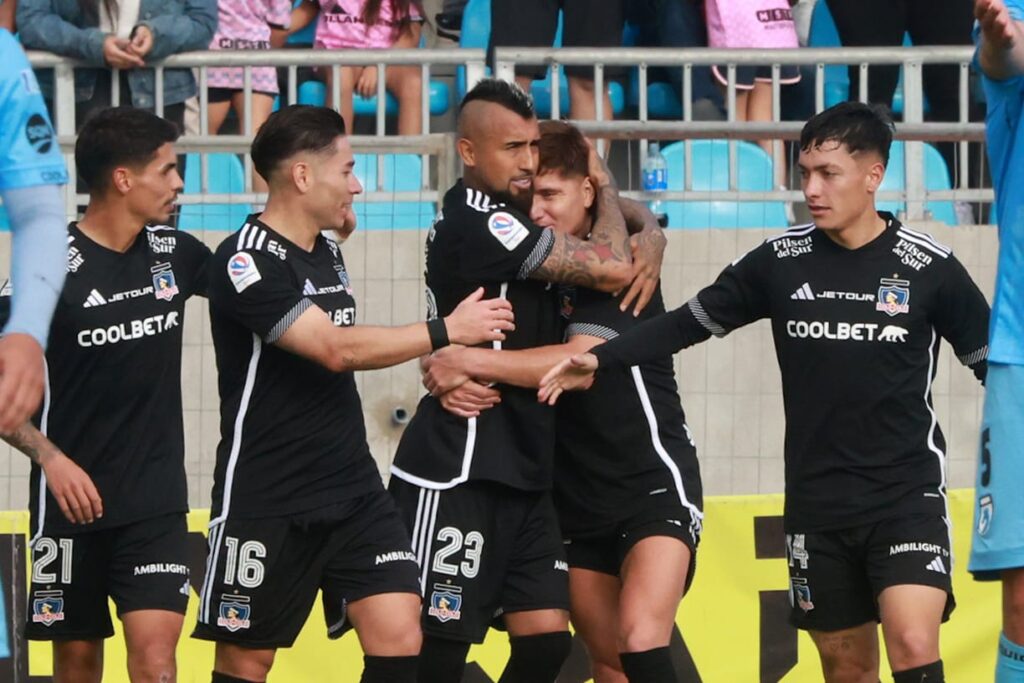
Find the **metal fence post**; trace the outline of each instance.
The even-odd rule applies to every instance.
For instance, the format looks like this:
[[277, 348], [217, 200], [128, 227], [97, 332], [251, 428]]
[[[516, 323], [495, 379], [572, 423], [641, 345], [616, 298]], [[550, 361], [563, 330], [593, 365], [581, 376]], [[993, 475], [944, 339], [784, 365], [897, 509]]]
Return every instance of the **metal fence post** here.
[[[925, 208], [926, 190], [924, 172], [924, 143], [917, 141], [906, 141], [905, 146], [906, 213], [907, 220], [923, 220], [925, 216]], [[906, 60], [904, 64], [904, 123], [917, 124], [923, 122], [923, 94], [922, 63], [918, 60]]]
[[[73, 137], [76, 131], [75, 108], [74, 70], [70, 61], [62, 61], [54, 67], [54, 94], [53, 103], [56, 132], [59, 139], [66, 136]], [[68, 184], [64, 187], [65, 203], [65, 214], [70, 219], [77, 219], [77, 174], [74, 162], [73, 152], [64, 152], [64, 158], [69, 176]]]

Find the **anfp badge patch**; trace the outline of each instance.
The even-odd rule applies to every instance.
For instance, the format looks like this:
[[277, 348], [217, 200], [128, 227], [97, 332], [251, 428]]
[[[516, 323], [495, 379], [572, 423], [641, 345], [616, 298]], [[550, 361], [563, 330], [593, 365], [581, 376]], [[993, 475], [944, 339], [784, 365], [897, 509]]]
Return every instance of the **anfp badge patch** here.
[[217, 625], [225, 628], [232, 632], [250, 628], [250, 611], [249, 598], [245, 596], [233, 595], [222, 595], [219, 610]]
[[462, 600], [461, 587], [443, 584], [435, 584], [430, 599], [428, 610], [428, 615], [434, 617], [443, 623], [453, 620], [461, 620], [461, 604]]
[[910, 282], [905, 280], [881, 278], [877, 297], [876, 310], [884, 312], [890, 316], [895, 316], [901, 313], [909, 313]]
[[32, 623], [40, 623], [48, 627], [54, 623], [65, 619], [63, 608], [64, 606], [63, 591], [58, 590], [54, 591], [36, 591], [32, 606]]
[[509, 251], [515, 250], [529, 234], [527, 228], [511, 214], [502, 210], [491, 215], [488, 220], [488, 227], [492, 235]]

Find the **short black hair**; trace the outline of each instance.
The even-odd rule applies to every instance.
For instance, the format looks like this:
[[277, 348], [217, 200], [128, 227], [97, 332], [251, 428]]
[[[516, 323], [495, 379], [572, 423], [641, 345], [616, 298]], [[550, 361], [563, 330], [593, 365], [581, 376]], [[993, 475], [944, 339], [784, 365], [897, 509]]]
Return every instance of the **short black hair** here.
[[139, 167], [149, 163], [162, 145], [175, 142], [180, 134], [178, 127], [173, 123], [144, 110], [126, 106], [102, 109], [88, 118], [78, 133], [75, 148], [75, 162], [79, 177], [83, 180], [91, 192], [103, 192], [110, 184], [112, 171], [119, 166]]
[[459, 106], [459, 116], [470, 102], [481, 101], [497, 104], [515, 113], [524, 119], [537, 118], [532, 97], [515, 83], [493, 78], [487, 78], [479, 81], [464, 97]]
[[300, 105], [288, 105], [271, 114], [261, 126], [255, 136], [251, 148], [251, 156], [256, 171], [267, 181], [280, 163], [298, 153], [305, 151], [317, 153], [330, 149], [338, 137], [346, 135], [345, 121], [338, 112], [328, 107]]
[[876, 104], [870, 105], [854, 101], [840, 103], [813, 116], [803, 127], [800, 138], [800, 149], [807, 150], [829, 141], [834, 141], [846, 146], [850, 153], [869, 151], [879, 153], [884, 165], [888, 164], [889, 154], [895, 128], [890, 111], [883, 105]]

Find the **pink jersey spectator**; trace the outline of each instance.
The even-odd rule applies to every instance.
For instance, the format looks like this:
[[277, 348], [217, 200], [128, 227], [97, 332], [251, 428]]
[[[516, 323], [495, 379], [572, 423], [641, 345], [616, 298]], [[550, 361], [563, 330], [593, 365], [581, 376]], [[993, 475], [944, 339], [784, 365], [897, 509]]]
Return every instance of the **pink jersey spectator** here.
[[[209, 47], [213, 50], [263, 50], [270, 49], [271, 26], [287, 28], [292, 7], [291, 0], [218, 0], [219, 16], [218, 28]], [[208, 87], [241, 90], [243, 86], [243, 69], [238, 67], [209, 68], [208, 75]], [[272, 67], [257, 67], [252, 69], [252, 91], [273, 94], [278, 92], [276, 70]]]
[[709, 45], [713, 47], [730, 48], [758, 48], [779, 49], [800, 47], [798, 41], [789, 0], [708, 0], [706, 5]]
[[[320, 0], [320, 12], [316, 29], [315, 47], [321, 49], [367, 48], [390, 48], [397, 39], [402, 22], [396, 11], [393, 2], [386, 0], [382, 2], [377, 23], [368, 27], [363, 20], [365, 0]], [[414, 4], [411, 4], [408, 21], [423, 22], [422, 16]]]

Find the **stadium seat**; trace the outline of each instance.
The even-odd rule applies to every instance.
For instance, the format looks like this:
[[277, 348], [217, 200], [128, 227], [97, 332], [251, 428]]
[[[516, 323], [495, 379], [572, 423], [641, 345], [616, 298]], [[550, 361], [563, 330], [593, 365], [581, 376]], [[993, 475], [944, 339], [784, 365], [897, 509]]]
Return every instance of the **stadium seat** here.
[[[826, 2], [817, 2], [813, 10], [808, 44], [812, 47], [838, 47], [842, 45], [836, 25]], [[850, 82], [848, 68], [844, 65], [825, 65], [825, 106], [830, 107], [841, 102], [857, 98], [857, 93], [850, 94]], [[900, 76], [893, 96], [892, 111], [897, 114], [903, 114], [903, 72], [901, 67]], [[905, 34], [903, 46], [912, 46], [909, 34]], [[926, 98], [923, 109], [928, 112], [929, 106]]]
[[[669, 228], [703, 229], [708, 228], [769, 228], [788, 227], [784, 202], [665, 201]], [[728, 144], [727, 140], [693, 140], [692, 144], [693, 190], [729, 190], [728, 169], [729, 165]], [[749, 191], [769, 191], [773, 189], [772, 160], [758, 145], [744, 141], [737, 141], [738, 189]], [[683, 190], [685, 161], [684, 142], [675, 142], [664, 147], [661, 151], [668, 165], [668, 190]]]
[[[489, 44], [491, 25], [491, 0], [469, 0], [464, 10], [460, 38], [460, 47], [487, 49]], [[538, 116], [542, 118], [550, 117], [552, 110], [551, 102], [552, 92], [551, 73], [549, 69], [545, 79], [532, 82], [531, 90]], [[623, 88], [618, 82], [605, 80], [614, 115], [618, 115], [623, 111], [625, 100]], [[563, 70], [559, 75], [559, 98], [560, 114], [564, 117], [570, 113], [570, 103], [568, 83]], [[460, 66], [457, 70], [457, 89], [460, 100], [466, 94], [466, 81], [465, 68]], [[554, 47], [560, 47], [562, 38], [562, 15], [560, 14], [554, 43]]]
[[10, 227], [9, 218], [6, 209], [3, 205], [0, 205], [0, 232], [9, 231]]
[[[231, 204], [189, 204], [181, 206], [178, 227], [185, 230], [215, 230], [234, 231], [242, 225], [251, 211], [251, 206], [246, 203], [233, 203]], [[237, 155], [228, 153], [209, 153], [208, 158], [208, 191], [212, 194], [239, 194], [245, 191], [245, 174], [243, 165]], [[192, 153], [187, 155], [184, 194], [197, 194], [201, 192], [201, 163], [199, 154]]]
[[[925, 188], [930, 191], [947, 190], [952, 189], [948, 168], [940, 152], [932, 145], [924, 143]], [[906, 189], [904, 145], [904, 141], [894, 141], [891, 146], [888, 166], [880, 191], [902, 191]], [[931, 201], [926, 204], [926, 210], [930, 212], [933, 219], [954, 226], [958, 224], [954, 203], [950, 201]], [[906, 202], [880, 201], [876, 203], [878, 209], [897, 213], [906, 209]]]
[[[430, 226], [436, 214], [435, 193], [431, 190], [422, 190], [422, 172], [421, 157], [413, 154], [383, 154], [383, 191], [405, 192], [410, 191], [422, 191], [427, 201], [417, 202], [369, 202], [360, 197], [356, 199], [357, 229], [370, 230], [417, 230]], [[358, 153], [355, 157], [355, 172], [366, 192], [377, 191], [378, 155]]]

